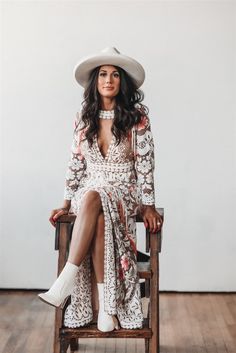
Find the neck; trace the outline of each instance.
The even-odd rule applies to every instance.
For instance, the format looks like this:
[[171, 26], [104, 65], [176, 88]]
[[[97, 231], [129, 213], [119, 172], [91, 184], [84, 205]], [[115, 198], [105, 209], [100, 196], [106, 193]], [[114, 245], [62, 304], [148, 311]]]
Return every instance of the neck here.
[[101, 102], [101, 110], [113, 110], [115, 106], [115, 99], [113, 98], [103, 97], [102, 101]]

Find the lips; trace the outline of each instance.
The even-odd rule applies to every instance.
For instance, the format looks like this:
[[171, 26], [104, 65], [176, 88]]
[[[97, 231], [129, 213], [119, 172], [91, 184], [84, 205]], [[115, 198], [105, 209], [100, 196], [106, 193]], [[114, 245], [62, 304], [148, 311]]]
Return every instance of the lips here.
[[113, 87], [103, 87], [106, 89], [113, 89]]

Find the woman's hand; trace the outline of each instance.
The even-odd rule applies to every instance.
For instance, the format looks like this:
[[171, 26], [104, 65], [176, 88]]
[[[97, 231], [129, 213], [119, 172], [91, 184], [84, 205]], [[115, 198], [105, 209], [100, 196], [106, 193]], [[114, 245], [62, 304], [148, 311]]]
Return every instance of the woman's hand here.
[[153, 233], [155, 233], [161, 229], [163, 222], [161, 215], [156, 211], [155, 206], [153, 206], [143, 205], [142, 208], [141, 215], [142, 213], [143, 220], [146, 228], [148, 227], [150, 232]]
[[55, 228], [56, 224], [56, 220], [61, 216], [65, 214], [68, 214], [70, 209], [70, 205], [65, 206], [67, 207], [60, 207], [62, 208], [55, 209], [51, 211], [51, 215], [49, 219], [50, 222]]

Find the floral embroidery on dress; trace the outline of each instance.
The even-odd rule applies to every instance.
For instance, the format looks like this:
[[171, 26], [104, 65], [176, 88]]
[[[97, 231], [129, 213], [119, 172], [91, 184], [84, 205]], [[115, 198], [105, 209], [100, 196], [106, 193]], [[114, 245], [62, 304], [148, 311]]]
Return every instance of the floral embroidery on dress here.
[[[64, 199], [71, 200], [71, 210], [77, 215], [83, 202], [83, 196], [87, 191], [95, 190], [99, 193], [102, 204], [105, 224], [104, 235], [104, 301], [105, 311], [109, 314], [116, 315], [122, 328], [142, 328], [143, 322], [143, 314], [141, 300], [139, 279], [137, 267], [136, 229], [135, 217], [141, 205], [155, 205], [155, 199], [153, 173], [154, 169], [154, 145], [148, 116], [143, 116], [140, 122], [127, 134], [127, 138], [123, 138], [118, 146], [113, 138], [105, 159], [98, 148], [96, 137], [91, 147], [84, 137], [85, 129], [81, 129], [80, 113], [77, 113], [71, 149], [71, 156], [67, 167], [64, 195]], [[85, 325], [93, 319], [91, 296], [91, 260], [88, 254], [79, 267], [74, 290], [71, 297], [71, 303], [65, 310], [64, 325], [68, 327], [77, 327]]]
[[121, 258], [121, 262], [120, 260], [122, 268], [124, 271], [127, 271], [129, 267], [129, 262], [128, 258], [124, 253]]
[[149, 121], [148, 117], [146, 116], [142, 116], [142, 117], [141, 121], [137, 124], [137, 130], [139, 131], [144, 129], [148, 127]]

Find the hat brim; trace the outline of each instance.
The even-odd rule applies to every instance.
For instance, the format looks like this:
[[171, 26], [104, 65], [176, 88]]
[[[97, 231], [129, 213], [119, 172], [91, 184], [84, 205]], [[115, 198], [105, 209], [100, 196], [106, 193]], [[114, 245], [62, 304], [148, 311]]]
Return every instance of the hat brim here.
[[118, 66], [125, 70], [133, 80], [138, 89], [143, 83], [145, 78], [145, 72], [141, 64], [132, 58], [124, 55], [105, 55], [101, 54], [99, 55], [86, 57], [78, 62], [75, 66], [73, 72], [75, 77], [77, 81], [82, 87], [86, 88], [89, 78], [91, 71], [95, 68], [102, 65], [111, 65]]

